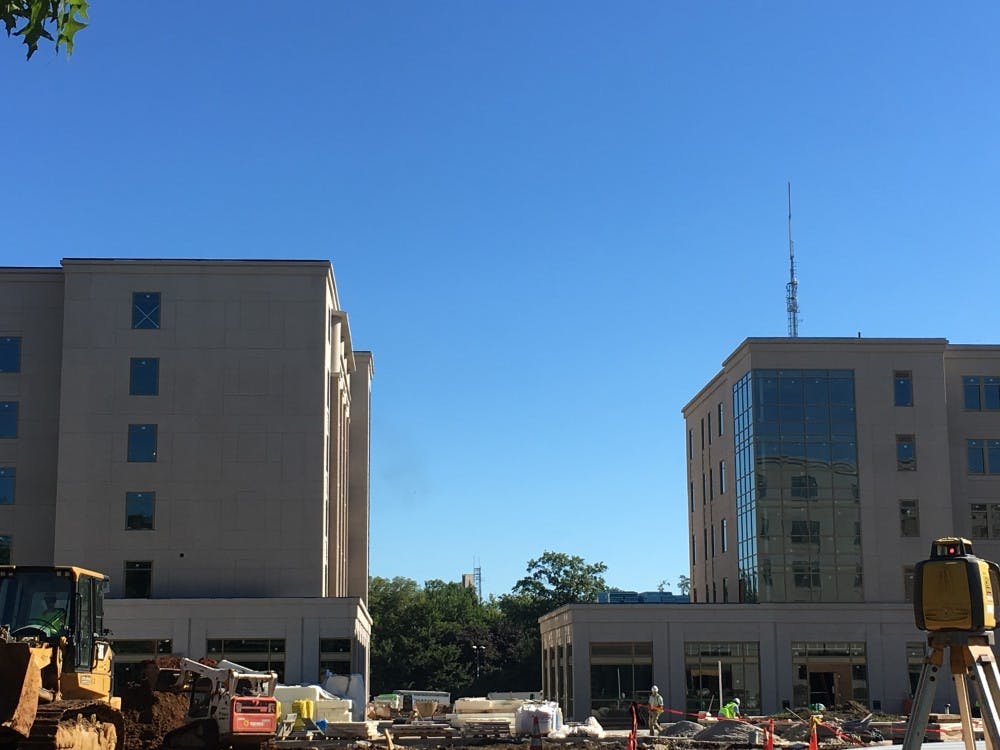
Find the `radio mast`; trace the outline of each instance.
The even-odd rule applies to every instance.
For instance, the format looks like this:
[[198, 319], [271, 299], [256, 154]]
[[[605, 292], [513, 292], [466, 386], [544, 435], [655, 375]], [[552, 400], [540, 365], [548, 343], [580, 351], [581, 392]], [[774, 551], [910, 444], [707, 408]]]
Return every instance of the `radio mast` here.
[[798, 337], [798, 313], [797, 288], [798, 284], [795, 271], [794, 246], [792, 238], [791, 186], [788, 181], [788, 236], [789, 258], [789, 280], [786, 286], [786, 306], [788, 318], [788, 337]]

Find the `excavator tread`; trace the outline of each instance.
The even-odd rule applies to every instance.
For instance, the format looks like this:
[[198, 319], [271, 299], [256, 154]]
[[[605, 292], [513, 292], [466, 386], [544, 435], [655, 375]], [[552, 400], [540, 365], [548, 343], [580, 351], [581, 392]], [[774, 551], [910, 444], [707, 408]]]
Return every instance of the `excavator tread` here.
[[17, 743], [19, 750], [56, 750], [56, 735], [60, 724], [77, 716], [87, 718], [93, 716], [100, 722], [114, 724], [117, 736], [114, 750], [122, 750], [124, 745], [124, 719], [121, 712], [106, 703], [90, 700], [64, 700], [39, 705], [30, 735]]

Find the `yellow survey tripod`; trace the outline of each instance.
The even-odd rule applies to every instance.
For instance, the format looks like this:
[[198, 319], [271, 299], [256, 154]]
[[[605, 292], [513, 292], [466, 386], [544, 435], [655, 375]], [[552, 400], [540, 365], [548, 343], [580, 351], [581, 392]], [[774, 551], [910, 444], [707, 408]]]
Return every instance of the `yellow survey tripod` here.
[[1000, 592], [1000, 565], [973, 557], [971, 541], [956, 537], [944, 537], [933, 542], [930, 559], [916, 564], [914, 587], [914, 611], [917, 628], [928, 631], [928, 653], [921, 672], [903, 744], [903, 750], [918, 750], [924, 739], [946, 649], [949, 653], [948, 663], [955, 686], [964, 742], [966, 750], [976, 750], [969, 694], [970, 682], [980, 704], [987, 750], [1000, 750], [1000, 674], [992, 648], [997, 620], [995, 596]]

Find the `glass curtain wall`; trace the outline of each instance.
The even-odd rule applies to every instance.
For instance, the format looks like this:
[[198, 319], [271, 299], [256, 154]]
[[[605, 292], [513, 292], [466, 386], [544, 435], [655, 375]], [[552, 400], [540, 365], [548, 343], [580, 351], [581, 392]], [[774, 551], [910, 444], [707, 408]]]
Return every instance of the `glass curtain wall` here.
[[740, 574], [740, 602], [862, 602], [861, 537], [853, 370], [752, 370], [734, 386], [735, 444], [737, 484], [737, 525]]

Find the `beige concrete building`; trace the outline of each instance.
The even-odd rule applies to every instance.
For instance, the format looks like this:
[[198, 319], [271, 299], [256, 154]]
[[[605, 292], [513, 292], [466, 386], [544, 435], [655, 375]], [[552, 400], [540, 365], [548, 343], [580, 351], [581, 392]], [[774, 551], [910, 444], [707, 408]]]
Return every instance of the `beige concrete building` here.
[[913, 688], [923, 654], [923, 635], [912, 622], [913, 563], [927, 557], [932, 539], [950, 534], [970, 537], [980, 557], [1000, 560], [1000, 346], [956, 346], [943, 339], [774, 339], [747, 339], [724, 361], [722, 369], [684, 408], [687, 471], [685, 511], [688, 521], [692, 605], [585, 605], [560, 609], [542, 619], [544, 691], [560, 698], [577, 718], [632, 696], [643, 698], [655, 681], [676, 710], [696, 711], [706, 703], [739, 695], [749, 710], [774, 711], [786, 704], [839, 703], [850, 698], [892, 711], [901, 710]]
[[112, 581], [106, 617], [125, 661], [163, 652], [225, 656], [238, 662], [274, 667], [289, 681], [316, 679], [322, 668], [368, 675], [369, 408], [372, 356], [353, 348], [346, 314], [341, 310], [331, 266], [327, 261], [202, 261], [66, 259], [60, 269], [3, 269], [0, 273], [0, 556], [16, 564], [77, 564], [108, 573]]

